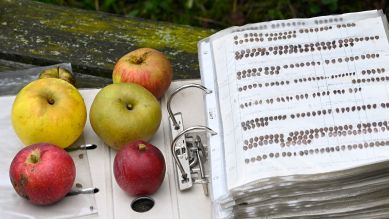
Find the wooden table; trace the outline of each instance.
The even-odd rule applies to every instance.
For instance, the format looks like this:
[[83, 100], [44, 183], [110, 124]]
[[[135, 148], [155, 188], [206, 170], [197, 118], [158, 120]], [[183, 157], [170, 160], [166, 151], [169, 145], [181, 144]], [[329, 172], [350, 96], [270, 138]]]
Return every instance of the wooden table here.
[[74, 71], [83, 76], [79, 82], [78, 87], [100, 87], [111, 82], [112, 69], [117, 59], [128, 52], [141, 47], [150, 47], [160, 50], [171, 60], [174, 71], [174, 79], [191, 79], [200, 77], [198, 64], [197, 49], [197, 42], [215, 32], [210, 30], [175, 24], [118, 16], [100, 12], [63, 7], [26, 0], [0, 0], [0, 72], [21, 69], [33, 66], [41, 66], [59, 63], [71, 63]]

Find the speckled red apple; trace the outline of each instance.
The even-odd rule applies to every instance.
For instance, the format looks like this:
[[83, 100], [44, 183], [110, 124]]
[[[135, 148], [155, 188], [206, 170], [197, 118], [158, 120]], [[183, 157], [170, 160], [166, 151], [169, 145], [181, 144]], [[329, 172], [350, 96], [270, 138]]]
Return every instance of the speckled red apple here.
[[114, 83], [127, 82], [136, 83], [141, 85], [150, 91], [153, 95], [159, 99], [161, 98], [169, 87], [173, 77], [173, 73], [172, 68], [170, 62], [163, 53], [151, 48], [140, 48], [129, 53], [120, 58], [115, 65], [113, 72], [112, 78]]
[[73, 160], [69, 154], [64, 150], [55, 145], [47, 143], [38, 143], [26, 147], [18, 152], [11, 163], [9, 173], [11, 182], [15, 190], [21, 197], [25, 198], [34, 204], [41, 205], [48, 205], [60, 201], [70, 191], [74, 182], [76, 174], [76, 169]]

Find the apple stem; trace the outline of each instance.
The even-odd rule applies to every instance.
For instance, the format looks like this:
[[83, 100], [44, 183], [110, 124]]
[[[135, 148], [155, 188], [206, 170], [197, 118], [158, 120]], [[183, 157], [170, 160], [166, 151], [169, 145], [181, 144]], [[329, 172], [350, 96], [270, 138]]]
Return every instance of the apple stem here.
[[129, 59], [130, 62], [134, 64], [141, 64], [144, 60], [142, 56], [140, 57], [134, 56], [130, 56]]
[[27, 160], [28, 163], [32, 163], [33, 164], [37, 163], [40, 159], [40, 151], [38, 149], [34, 149], [36, 150], [33, 150]]
[[146, 145], [144, 144], [140, 144], [138, 145], [139, 151], [145, 151], [146, 149]]
[[132, 110], [133, 109], [133, 105], [131, 104], [127, 104], [127, 106], [126, 106], [128, 110]]
[[135, 64], [142, 64], [148, 55], [149, 55], [150, 51], [149, 52], [145, 52], [145, 53], [138, 57], [139, 56], [133, 56], [135, 55], [130, 56], [128, 60], [132, 63]]

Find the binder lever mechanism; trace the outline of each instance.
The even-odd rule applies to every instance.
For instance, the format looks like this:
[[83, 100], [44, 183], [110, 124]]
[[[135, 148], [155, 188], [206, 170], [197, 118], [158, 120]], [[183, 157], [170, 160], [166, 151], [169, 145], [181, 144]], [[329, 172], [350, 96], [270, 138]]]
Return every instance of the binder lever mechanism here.
[[[218, 134], [211, 129], [205, 126], [192, 126], [177, 134], [177, 135], [174, 139], [171, 144], [171, 152], [173, 156], [175, 162], [179, 170], [181, 177], [179, 175], [179, 184], [180, 190], [184, 190], [189, 188], [193, 185], [191, 173], [192, 172], [190, 168], [194, 166], [197, 162], [199, 166], [199, 175], [200, 179], [199, 183], [203, 184], [203, 187], [205, 195], [208, 195], [208, 189], [207, 182], [204, 170], [205, 154], [205, 149], [198, 134], [196, 136], [194, 142], [193, 152], [194, 152], [193, 158], [191, 164], [190, 162], [188, 168], [184, 168], [181, 162], [179, 156], [183, 154], [177, 154], [177, 150], [176, 145], [178, 141], [188, 133], [198, 131], [204, 131], [209, 132], [213, 135]], [[201, 151], [202, 155], [199, 155]], [[189, 161], [191, 159], [185, 159]], [[188, 153], [190, 152], [185, 151]], [[186, 157], [189, 158], [189, 156]]]
[[178, 184], [179, 190], [185, 190], [191, 188], [195, 182], [203, 185], [205, 195], [208, 195], [208, 181], [206, 176], [204, 163], [207, 158], [207, 151], [203, 144], [206, 140], [205, 136], [201, 139], [200, 134], [192, 135], [187, 134], [190, 132], [210, 132], [212, 135], [217, 133], [205, 126], [194, 126], [184, 130], [182, 114], [181, 112], [173, 114], [171, 107], [171, 102], [174, 96], [179, 92], [185, 89], [193, 87], [203, 90], [207, 95], [213, 92], [200, 84], [191, 83], [180, 87], [173, 91], [167, 100], [167, 108], [170, 118], [169, 118], [172, 136], [171, 152], [173, 156], [176, 166]]

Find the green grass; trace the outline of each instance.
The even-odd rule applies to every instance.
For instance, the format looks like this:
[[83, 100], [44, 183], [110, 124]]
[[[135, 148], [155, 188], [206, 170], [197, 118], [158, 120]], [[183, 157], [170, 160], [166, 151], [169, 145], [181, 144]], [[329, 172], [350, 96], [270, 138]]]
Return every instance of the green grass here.
[[343, 13], [374, 9], [382, 9], [388, 14], [389, 12], [387, 0], [368, 0], [362, 1], [340, 0], [280, 0], [276, 1], [272, 0], [171, 0], [146, 0], [142, 1], [126, 0], [38, 0], [38, 1], [85, 9], [96, 10], [123, 15], [176, 23], [209, 28], [221, 29], [235, 25], [280, 19], [284, 19], [300, 17], [300, 18]]

